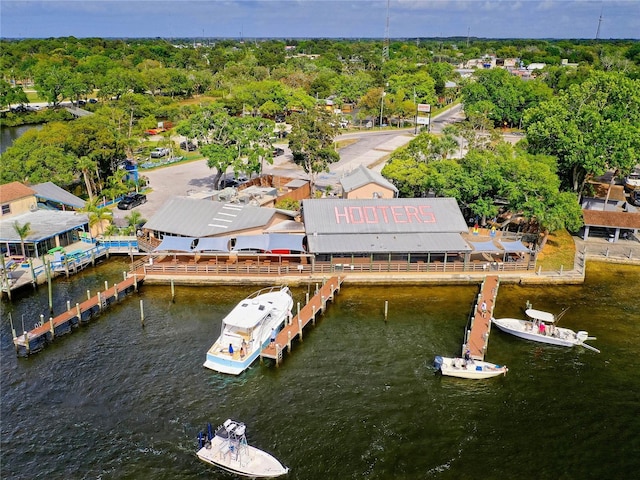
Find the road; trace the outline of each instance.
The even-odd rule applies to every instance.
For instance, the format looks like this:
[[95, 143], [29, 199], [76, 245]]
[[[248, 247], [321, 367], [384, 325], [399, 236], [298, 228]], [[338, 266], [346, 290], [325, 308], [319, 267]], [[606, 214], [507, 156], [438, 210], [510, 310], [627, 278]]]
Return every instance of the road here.
[[[389, 156], [393, 151], [409, 142], [414, 136], [414, 128], [390, 130], [372, 130], [342, 134], [337, 137], [336, 141], [353, 139], [357, 141], [340, 150], [340, 160], [330, 166], [330, 173], [320, 175], [317, 183], [319, 187], [338, 184], [341, 177], [361, 165], [380, 171], [384, 165], [383, 159]], [[141, 171], [141, 175], [148, 177], [152, 191], [148, 196], [148, 202], [136, 208], [147, 220], [156, 213], [165, 202], [176, 196], [184, 196], [197, 192], [213, 189], [214, 172], [207, 167], [206, 159], [146, 171]], [[292, 156], [287, 144], [274, 144], [284, 149], [285, 153], [275, 158], [273, 165], [265, 165], [264, 173], [294, 178], [308, 179], [306, 172], [292, 161]], [[432, 132], [439, 133], [447, 125], [463, 118], [460, 105], [456, 106], [432, 118]], [[114, 220], [117, 225], [122, 226], [128, 224], [124, 218], [131, 212], [114, 209]]]

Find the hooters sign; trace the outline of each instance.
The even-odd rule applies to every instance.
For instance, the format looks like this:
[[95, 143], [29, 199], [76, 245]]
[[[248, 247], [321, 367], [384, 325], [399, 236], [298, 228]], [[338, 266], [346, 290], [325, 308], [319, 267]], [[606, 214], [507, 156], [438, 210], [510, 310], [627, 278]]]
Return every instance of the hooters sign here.
[[372, 206], [335, 206], [334, 209], [335, 220], [337, 224], [425, 224], [436, 223], [436, 219], [431, 207], [426, 205], [420, 205], [416, 206], [410, 205], [374, 205]]

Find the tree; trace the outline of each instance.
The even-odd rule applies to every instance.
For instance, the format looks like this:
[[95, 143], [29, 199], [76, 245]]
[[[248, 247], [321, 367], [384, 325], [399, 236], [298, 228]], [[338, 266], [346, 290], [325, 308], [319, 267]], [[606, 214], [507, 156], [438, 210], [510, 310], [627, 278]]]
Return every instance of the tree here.
[[84, 156], [79, 159], [78, 163], [78, 167], [82, 173], [89, 200], [93, 202], [94, 194], [94, 189], [92, 179], [93, 173], [95, 172], [97, 165], [92, 159], [87, 156]]
[[140, 228], [143, 224], [147, 222], [147, 221], [142, 215], [139, 211], [133, 211], [128, 215], [124, 217], [128, 223], [128, 230], [127, 228], [129, 234], [135, 234], [138, 228]]
[[13, 227], [17, 235], [19, 236], [21, 245], [22, 255], [25, 259], [27, 257], [26, 253], [25, 244], [25, 239], [32, 233], [30, 221], [25, 223], [26, 224], [20, 225], [17, 220], [13, 222]]
[[558, 159], [559, 170], [564, 185], [576, 192], [581, 193], [589, 177], [603, 175], [609, 168], [622, 173], [629, 172], [640, 160], [640, 80], [632, 80], [619, 73], [593, 72], [584, 83], [570, 85], [567, 90], [527, 111], [524, 120], [529, 148], [532, 153], [555, 155]]
[[24, 91], [21, 87], [12, 87], [11, 84], [3, 80], [0, 80], [0, 108], [8, 107], [12, 104], [22, 104], [29, 103], [28, 97]]
[[73, 75], [70, 69], [61, 65], [52, 63], [38, 65], [34, 77], [36, 90], [41, 97], [45, 99], [54, 106], [57, 106], [63, 98], [63, 94], [70, 86]]
[[292, 121], [292, 132], [288, 135], [289, 141], [289, 146], [293, 154], [293, 161], [302, 168], [309, 175], [312, 187], [314, 186], [317, 173], [329, 170], [329, 165], [339, 160], [339, 156], [334, 147], [333, 140], [337, 133], [337, 127], [331, 124], [331, 116], [327, 111], [311, 111], [295, 115]]
[[79, 211], [88, 213], [89, 223], [90, 228], [97, 226], [100, 234], [104, 233], [104, 223], [106, 220], [109, 224], [113, 217], [111, 212], [105, 207], [100, 207], [98, 203], [98, 199], [94, 199], [93, 201], [86, 202], [85, 207]]

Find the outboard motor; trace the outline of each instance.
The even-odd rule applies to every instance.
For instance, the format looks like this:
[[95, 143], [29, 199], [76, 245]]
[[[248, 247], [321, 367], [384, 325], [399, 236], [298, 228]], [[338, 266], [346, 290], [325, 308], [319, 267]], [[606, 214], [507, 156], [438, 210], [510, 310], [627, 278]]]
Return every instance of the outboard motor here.
[[588, 332], [586, 331], [579, 331], [576, 333], [576, 337], [578, 341], [582, 343], [588, 339]]
[[203, 448], [205, 442], [203, 436], [203, 432], [200, 431], [198, 434], [198, 444], [200, 449]]
[[440, 356], [436, 356], [434, 360], [434, 367], [438, 370], [440, 370], [443, 364], [443, 358]]
[[212, 440], [213, 438], [214, 437], [211, 423], [208, 423], [207, 426], [207, 430], [208, 440]]

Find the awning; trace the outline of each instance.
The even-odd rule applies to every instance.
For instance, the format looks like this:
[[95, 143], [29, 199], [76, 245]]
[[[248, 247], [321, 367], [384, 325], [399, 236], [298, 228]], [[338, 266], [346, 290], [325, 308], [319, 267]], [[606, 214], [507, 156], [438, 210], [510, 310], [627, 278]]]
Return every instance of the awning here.
[[532, 251], [527, 247], [520, 241], [504, 242], [500, 240], [500, 244], [504, 249], [506, 253], [515, 253], [524, 252], [529, 253]]
[[249, 235], [237, 237], [233, 251], [246, 250], [258, 250], [266, 252], [279, 251], [305, 251], [302, 242], [304, 235], [278, 234], [265, 234], [261, 235]]
[[205, 238], [200, 238], [198, 243], [194, 250], [194, 251], [199, 252], [229, 252], [229, 247], [230, 237], [207, 237]]
[[192, 252], [192, 245], [196, 239], [192, 237], [164, 236], [164, 237], [160, 245], [153, 250], [156, 251], [173, 251]]
[[502, 253], [502, 249], [498, 248], [492, 241], [487, 241], [483, 242], [468, 242], [473, 247], [473, 251], [470, 253]]

